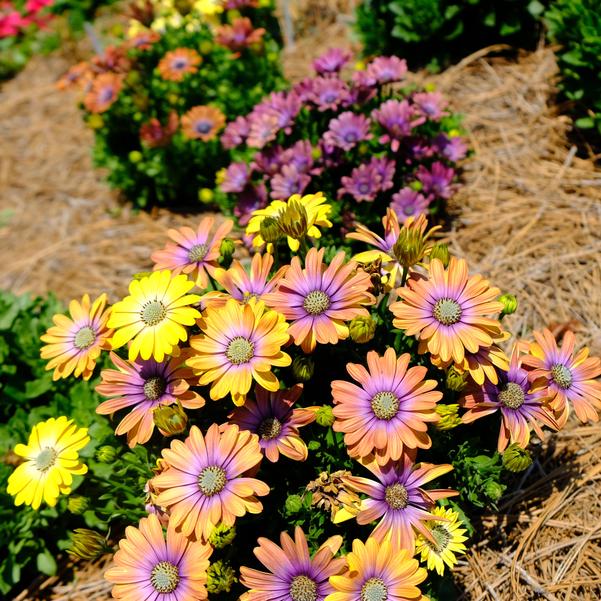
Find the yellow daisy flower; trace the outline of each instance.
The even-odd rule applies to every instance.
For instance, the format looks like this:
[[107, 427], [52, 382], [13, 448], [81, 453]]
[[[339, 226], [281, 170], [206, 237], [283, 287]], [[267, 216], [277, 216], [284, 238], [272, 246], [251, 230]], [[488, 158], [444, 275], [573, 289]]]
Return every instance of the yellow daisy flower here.
[[424, 522], [425, 527], [431, 532], [433, 540], [427, 540], [423, 535], [419, 536], [416, 542], [416, 555], [421, 554], [420, 561], [427, 564], [428, 570], [435, 570], [441, 577], [444, 573], [445, 565], [452, 569], [457, 562], [456, 554], [464, 554], [467, 548], [463, 543], [468, 539], [464, 535], [466, 531], [459, 518], [459, 514], [450, 508], [436, 507], [430, 512], [435, 516], [443, 518], [449, 521], [434, 521]]
[[288, 201], [276, 200], [272, 202], [265, 208], [254, 211], [246, 229], [246, 235], [253, 235], [253, 246], [262, 247], [267, 241], [267, 251], [271, 253], [274, 247], [272, 242], [264, 239], [261, 226], [264, 220], [268, 217], [273, 222], [277, 223], [277, 228], [282, 236], [286, 236], [289, 247], [294, 253], [300, 248], [300, 240], [306, 236], [310, 238], [317, 239], [321, 237], [321, 232], [319, 228], [327, 228], [332, 227], [332, 222], [327, 219], [332, 207], [327, 203], [323, 193], [319, 193], [302, 196], [296, 194], [291, 196]]
[[111, 342], [114, 348], [119, 348], [131, 340], [129, 351], [129, 360], [133, 361], [140, 355], [145, 361], [152, 356], [158, 362], [163, 361], [165, 356], [172, 354], [179, 341], [186, 341], [188, 334], [185, 326], [192, 326], [200, 315], [198, 310], [190, 306], [200, 300], [200, 296], [187, 293], [196, 285], [184, 275], [173, 276], [169, 270], [155, 271], [149, 276], [131, 282], [129, 288], [130, 295], [114, 305], [108, 326], [116, 329]]
[[19, 444], [15, 446], [14, 452], [25, 459], [9, 477], [7, 491], [11, 495], [15, 497], [15, 505], [29, 505], [38, 510], [43, 499], [49, 506], [55, 506], [60, 494], [70, 494], [73, 475], [81, 475], [87, 473], [87, 466], [79, 461], [78, 453], [90, 440], [87, 428], [79, 428], [67, 417], [62, 416], [56, 419], [52, 418], [34, 425], [27, 445]]

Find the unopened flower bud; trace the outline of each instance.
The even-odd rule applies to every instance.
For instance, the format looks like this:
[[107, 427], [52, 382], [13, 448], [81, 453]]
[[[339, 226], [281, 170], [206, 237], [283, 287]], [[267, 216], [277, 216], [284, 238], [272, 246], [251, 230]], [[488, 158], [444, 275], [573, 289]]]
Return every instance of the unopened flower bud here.
[[492, 501], [496, 501], [500, 499], [503, 494], [505, 487], [499, 483], [492, 480], [487, 480], [485, 484], [484, 489], [486, 494]]
[[77, 528], [70, 535], [70, 544], [67, 550], [68, 554], [75, 557], [88, 560], [93, 560], [109, 550], [104, 536], [96, 531], [82, 528]]
[[430, 259], [437, 259], [441, 261], [445, 269], [448, 267], [450, 259], [450, 255], [447, 244], [442, 243], [436, 243], [432, 248], [430, 252]]
[[268, 243], [274, 243], [278, 241], [282, 235], [282, 231], [278, 219], [269, 216], [264, 218], [261, 222], [260, 227], [260, 233], [263, 239]]
[[85, 497], [77, 495], [73, 495], [68, 498], [67, 507], [70, 512], [76, 515], [80, 515], [84, 513], [88, 509], [89, 505], [89, 500]]
[[136, 150], [134, 150], [129, 153], [128, 157], [131, 163], [138, 163], [142, 160], [143, 156], [141, 152]]
[[457, 392], [461, 392], [464, 388], [466, 384], [466, 376], [464, 372], [458, 370], [455, 366], [451, 366], [447, 371], [446, 378], [446, 387], [451, 390]]
[[522, 448], [516, 443], [512, 443], [507, 447], [502, 456], [503, 465], [508, 471], [515, 472], [520, 472], [526, 470], [532, 463], [532, 458], [528, 450]]
[[292, 366], [292, 371], [294, 378], [300, 382], [307, 382], [313, 377], [315, 366], [314, 360], [310, 357], [301, 355], [296, 357], [293, 361]]
[[279, 215], [279, 227], [286, 235], [296, 239], [300, 239], [307, 234], [308, 224], [308, 218], [306, 209], [298, 200], [289, 200], [286, 209]]
[[101, 129], [104, 125], [104, 121], [101, 115], [97, 114], [93, 114], [89, 116], [87, 120], [87, 124], [90, 128], [94, 130]]
[[198, 197], [200, 201], [204, 204], [208, 204], [212, 202], [214, 199], [214, 191], [209, 188], [201, 188], [198, 193]]
[[376, 321], [370, 316], [358, 316], [351, 320], [349, 327], [350, 336], [353, 341], [361, 344], [369, 342], [374, 338], [376, 327]]
[[172, 436], [183, 433], [187, 426], [188, 418], [179, 401], [176, 405], [161, 405], [153, 410], [153, 419], [155, 424], [164, 436]]
[[462, 421], [458, 414], [459, 406], [458, 404], [437, 404], [436, 409], [436, 413], [440, 416], [440, 420], [435, 423], [435, 427], [440, 430], [449, 430], [461, 425]]
[[512, 314], [517, 310], [518, 306], [518, 301], [514, 294], [504, 294], [500, 296], [498, 300], [503, 303], [504, 307], [502, 311], [502, 315], [508, 315]]
[[115, 448], [109, 445], [103, 445], [97, 449], [96, 454], [96, 458], [98, 462], [105, 463], [112, 463], [117, 456], [117, 452]]
[[210, 565], [207, 571], [207, 591], [211, 594], [229, 593], [232, 587], [237, 581], [236, 572], [229, 564], [222, 560], [217, 560]]
[[219, 262], [221, 266], [227, 269], [230, 266], [236, 246], [235, 241], [229, 238], [224, 238], [221, 243], [219, 250], [220, 254], [220, 258]]
[[302, 498], [298, 495], [291, 495], [286, 498], [285, 503], [285, 508], [288, 514], [293, 514], [298, 513], [303, 508], [303, 503]]
[[229, 527], [219, 523], [213, 530], [208, 541], [210, 545], [217, 549], [223, 548], [232, 543], [236, 536], [236, 530], [235, 526]]
[[329, 427], [333, 425], [335, 418], [333, 412], [332, 407], [326, 405], [319, 408], [316, 413], [316, 422], [320, 425], [325, 427]]

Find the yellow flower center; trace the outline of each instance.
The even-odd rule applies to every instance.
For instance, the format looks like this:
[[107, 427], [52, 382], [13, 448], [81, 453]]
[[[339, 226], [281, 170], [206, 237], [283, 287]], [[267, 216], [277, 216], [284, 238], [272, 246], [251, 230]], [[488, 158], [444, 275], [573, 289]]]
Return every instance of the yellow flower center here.
[[305, 297], [303, 304], [304, 309], [311, 315], [318, 315], [324, 313], [329, 308], [331, 303], [330, 299], [326, 293], [320, 290], [314, 290]]
[[151, 583], [155, 590], [160, 593], [171, 593], [176, 589], [180, 581], [179, 570], [177, 566], [167, 561], [162, 561], [155, 565], [151, 572]]
[[226, 356], [231, 363], [237, 365], [244, 363], [246, 363], [252, 359], [254, 355], [254, 344], [249, 340], [243, 337], [239, 336], [231, 340], [228, 345], [225, 352]]
[[282, 424], [276, 417], [271, 417], [264, 420], [259, 426], [258, 433], [261, 438], [265, 440], [271, 440], [277, 438], [280, 434], [282, 430]]
[[96, 333], [94, 329], [88, 326], [84, 326], [75, 335], [73, 344], [77, 349], [82, 350], [89, 348], [96, 340]]
[[298, 575], [292, 579], [290, 586], [289, 593], [292, 601], [316, 601], [318, 597], [317, 591], [318, 591], [317, 585], [315, 581], [307, 576], [303, 575]]
[[425, 539], [426, 544], [434, 551], [439, 554], [443, 552], [448, 546], [451, 540], [451, 534], [444, 525], [437, 524], [430, 529], [430, 530], [435, 542]]
[[208, 251], [208, 246], [205, 244], [198, 244], [191, 247], [188, 251], [188, 261], [192, 263], [202, 261], [205, 257]]
[[143, 388], [144, 394], [147, 400], [154, 401], [158, 400], [164, 393], [166, 389], [166, 381], [163, 377], [157, 376], [152, 376], [145, 381]]
[[498, 397], [501, 403], [506, 407], [512, 409], [518, 409], [524, 404], [525, 396], [523, 389], [518, 383], [510, 382], [499, 392]]
[[386, 487], [385, 494], [385, 500], [392, 509], [403, 509], [407, 507], [408, 503], [408, 492], [405, 486], [399, 483], [396, 483]]
[[219, 493], [224, 489], [227, 482], [226, 473], [220, 466], [206, 466], [201, 472], [198, 478], [198, 484], [201, 491], [205, 496], [212, 496]]
[[552, 366], [551, 373], [553, 381], [562, 389], [568, 389], [571, 385], [573, 381], [573, 377], [571, 371], [564, 365], [560, 364], [556, 364]]
[[433, 313], [434, 318], [442, 324], [445, 325], [452, 325], [460, 321], [462, 314], [462, 310], [458, 302], [448, 298], [438, 299], [434, 306]]
[[161, 301], [153, 300], [144, 304], [141, 311], [141, 319], [148, 327], [156, 326], [167, 317], [167, 311], [165, 306]]
[[381, 578], [373, 577], [367, 580], [363, 585], [361, 589], [360, 601], [387, 601], [388, 597], [388, 589], [384, 582]]
[[36, 469], [40, 472], [45, 472], [51, 468], [55, 463], [57, 459], [58, 455], [57, 451], [53, 448], [49, 447], [45, 447], [37, 456], [35, 460]]
[[377, 393], [371, 400], [371, 407], [374, 414], [378, 419], [385, 420], [389, 420], [396, 416], [399, 410], [400, 403], [398, 397], [392, 392], [383, 391]]

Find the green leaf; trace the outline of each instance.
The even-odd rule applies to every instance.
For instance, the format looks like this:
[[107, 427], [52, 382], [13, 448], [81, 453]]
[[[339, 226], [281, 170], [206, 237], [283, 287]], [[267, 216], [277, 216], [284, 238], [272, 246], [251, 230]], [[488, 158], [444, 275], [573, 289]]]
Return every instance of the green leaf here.
[[593, 118], [589, 117], [584, 117], [576, 120], [574, 124], [575, 124], [575, 126], [581, 129], [590, 129], [595, 127], [595, 122]]
[[44, 574], [50, 576], [56, 574], [57, 570], [57, 565], [56, 561], [52, 555], [47, 549], [37, 555], [36, 564], [38, 570]]

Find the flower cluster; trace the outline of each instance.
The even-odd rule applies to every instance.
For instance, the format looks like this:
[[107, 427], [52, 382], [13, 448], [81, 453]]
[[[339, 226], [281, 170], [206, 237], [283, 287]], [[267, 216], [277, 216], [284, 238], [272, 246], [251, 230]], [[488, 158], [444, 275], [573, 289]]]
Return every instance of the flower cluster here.
[[0, 6], [0, 39], [19, 36], [24, 34], [27, 29], [32, 26], [40, 28], [44, 28], [51, 17], [45, 9], [52, 4], [52, 0], [27, 0], [24, 5], [24, 10], [19, 10], [12, 2], [8, 1], [3, 2]]
[[454, 191], [457, 172], [456, 163], [466, 155], [467, 148], [458, 131], [458, 118], [450, 113], [446, 99], [436, 91], [416, 92], [402, 87], [407, 73], [405, 61], [395, 57], [378, 57], [359, 70], [355, 70], [349, 82], [340, 73], [351, 56], [333, 48], [314, 62], [315, 76], [301, 81], [286, 92], [274, 92], [255, 106], [252, 112], [229, 123], [221, 136], [222, 143], [238, 157], [219, 177], [221, 191], [226, 194], [219, 200], [222, 208], [235, 214], [244, 226], [255, 209], [266, 207], [270, 199], [283, 201], [293, 195], [322, 190], [336, 206], [333, 216], [338, 230], [347, 231], [357, 223], [369, 225], [390, 206], [400, 220], [434, 212]]
[[244, 6], [245, 16], [225, 2], [214, 2], [220, 10], [213, 15], [215, 22], [202, 18], [194, 28], [170, 21], [159, 27], [144, 26], [162, 7], [151, 5], [150, 16], [138, 15], [137, 26], [129, 31], [131, 36], [116, 45], [107, 47], [102, 54], [71, 68], [58, 83], [59, 87], [79, 86], [86, 123], [94, 130], [96, 141], [94, 155], [96, 164], [109, 170], [109, 183], [122, 191], [137, 205], [148, 206], [159, 203], [184, 206], [192, 206], [213, 200], [214, 172], [229, 162], [229, 157], [220, 144], [219, 137], [228, 120], [245, 113], [265, 94], [280, 84], [278, 32], [273, 28], [275, 39], [265, 28], [255, 24], [273, 18], [271, 7]]

